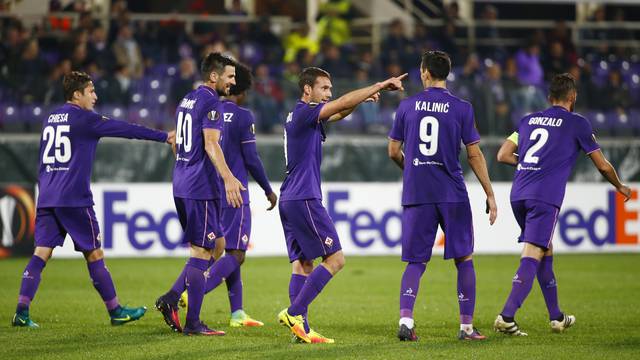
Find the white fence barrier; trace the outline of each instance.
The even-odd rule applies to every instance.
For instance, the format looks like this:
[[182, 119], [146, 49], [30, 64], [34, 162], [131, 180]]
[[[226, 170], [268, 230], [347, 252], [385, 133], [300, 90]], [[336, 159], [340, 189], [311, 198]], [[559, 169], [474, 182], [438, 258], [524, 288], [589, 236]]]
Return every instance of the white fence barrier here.
[[[110, 257], [186, 256], [188, 249], [179, 245], [182, 233], [173, 203], [171, 183], [149, 183], [145, 184], [94, 184], [92, 188], [96, 204], [95, 209], [101, 230], [101, 237], [105, 254]], [[625, 204], [612, 188], [604, 184], [569, 184], [553, 241], [555, 252], [640, 252], [640, 223], [638, 219], [640, 208], [637, 192], [640, 184], [633, 184], [634, 198]], [[400, 255], [401, 184], [397, 183], [326, 183], [324, 187], [324, 204], [336, 225], [342, 246], [347, 255]], [[494, 184], [499, 211], [496, 224], [489, 226], [484, 210], [484, 194], [479, 184], [473, 183], [468, 185], [474, 220], [476, 253], [518, 253], [522, 247], [515, 241], [520, 232], [511, 211], [509, 200], [510, 183]], [[251, 184], [252, 204], [252, 229], [249, 256], [286, 255], [286, 248], [277, 208], [269, 212], [265, 210], [268, 204], [261, 190], [255, 184]], [[79, 256], [73, 249], [72, 242], [68, 238], [64, 247], [55, 251], [57, 256]], [[440, 233], [434, 253], [441, 254], [443, 249]]]

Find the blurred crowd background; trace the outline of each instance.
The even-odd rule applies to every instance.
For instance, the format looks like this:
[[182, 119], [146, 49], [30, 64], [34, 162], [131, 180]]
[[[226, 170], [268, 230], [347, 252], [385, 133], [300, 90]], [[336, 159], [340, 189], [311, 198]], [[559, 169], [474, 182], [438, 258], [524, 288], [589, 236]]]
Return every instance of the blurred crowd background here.
[[[199, 82], [198, 67], [202, 55], [214, 51], [224, 52], [253, 67], [254, 85], [247, 106], [253, 110], [260, 133], [281, 133], [281, 124], [299, 96], [296, 77], [303, 67], [318, 66], [332, 73], [335, 97], [351, 89], [406, 72], [410, 74], [406, 94], [383, 94], [380, 103], [363, 104], [349, 119], [339, 126], [344, 133], [386, 134], [392, 122], [394, 110], [402, 97], [421, 90], [418, 66], [421, 53], [433, 49], [445, 50], [453, 57], [453, 71], [448, 78], [452, 93], [473, 102], [480, 134], [502, 136], [511, 131], [522, 115], [546, 107], [546, 83], [555, 73], [570, 72], [579, 82], [577, 110], [587, 115], [599, 133], [609, 136], [640, 136], [640, 51], [640, 27], [625, 26], [640, 20], [640, 6], [600, 6], [592, 11], [583, 29], [569, 26], [565, 20], [572, 21], [571, 6], [558, 7], [531, 4], [532, 14], [524, 14], [508, 4], [477, 2], [473, 8], [474, 23], [461, 20], [457, 2], [436, 2], [438, 21], [415, 20], [411, 26], [401, 18], [386, 19], [376, 34], [379, 40], [374, 44], [361, 41], [357, 23], [362, 16], [348, 0], [330, 0], [319, 5], [313, 37], [306, 18], [305, 2], [256, 1], [255, 13], [249, 16], [241, 1], [210, 1], [204, 0], [156, 2], [114, 0], [111, 4], [108, 17], [97, 17], [88, 1], [49, 1], [50, 14], [27, 26], [22, 18], [0, 13], [0, 61], [0, 131], [5, 132], [38, 132], [45, 112], [64, 101], [60, 79], [71, 70], [84, 70], [93, 77], [99, 99], [96, 111], [117, 118], [161, 128], [173, 128], [175, 104]], [[533, 20], [553, 21], [553, 26], [510, 29], [499, 25], [513, 21], [527, 22]], [[184, 21], [179, 15], [226, 15], [226, 21]], [[288, 17], [291, 26], [284, 28], [273, 17]], [[140, 14], [165, 14], [141, 19]]]

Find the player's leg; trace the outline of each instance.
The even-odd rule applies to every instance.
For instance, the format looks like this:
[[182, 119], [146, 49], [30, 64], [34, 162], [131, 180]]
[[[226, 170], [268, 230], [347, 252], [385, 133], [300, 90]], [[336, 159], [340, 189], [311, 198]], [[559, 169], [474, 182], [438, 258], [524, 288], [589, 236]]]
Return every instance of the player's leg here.
[[402, 261], [407, 263], [401, 281], [399, 301], [400, 305], [400, 313], [399, 328], [397, 336], [401, 341], [414, 341], [418, 340], [415, 330], [413, 312], [419, 289], [421, 278], [426, 269], [426, 264], [430, 260], [438, 224], [438, 218], [434, 204], [429, 204], [414, 206], [407, 206], [403, 208], [402, 221]]
[[537, 274], [538, 281], [548, 310], [551, 329], [555, 332], [561, 332], [575, 324], [575, 316], [571, 315], [566, 315], [560, 310], [558, 300], [557, 287], [557, 283], [553, 269], [553, 249], [551, 245], [545, 253], [540, 263]]
[[[186, 308], [188, 307], [188, 294], [186, 290], [186, 268], [183, 268], [183, 272], [181, 274], [176, 280], [170, 291], [172, 299], [175, 296], [172, 294], [180, 294], [178, 304], [179, 307]], [[208, 266], [208, 270], [212, 267], [216, 260], [220, 259], [225, 252], [225, 238], [224, 237], [216, 239], [214, 248], [212, 256], [209, 261]], [[205, 290], [205, 295], [209, 292]]]
[[[290, 304], [293, 304], [305, 283], [308, 277], [313, 271], [313, 260], [308, 260], [300, 259], [292, 262], [292, 274], [290, 279], [289, 288], [289, 294]], [[308, 316], [308, 309], [303, 315], [305, 332], [308, 334], [310, 331]]]
[[524, 242], [524, 246], [520, 261], [520, 265], [513, 278], [511, 291], [501, 312], [494, 323], [494, 328], [498, 331], [514, 335], [527, 335], [521, 332], [514, 318], [517, 311], [522, 305], [531, 290], [540, 262], [551, 242], [557, 219], [558, 209], [550, 205], [537, 201], [527, 200], [512, 203], [512, 208], [520, 226], [524, 225], [519, 241]]
[[41, 280], [41, 274], [48, 260], [52, 254], [54, 248], [38, 246], [34, 249], [34, 254], [25, 268], [22, 279], [16, 311], [12, 320], [12, 325], [22, 327], [38, 328], [40, 326], [30, 318], [29, 310], [31, 302], [34, 298]]
[[474, 239], [472, 213], [468, 202], [448, 203], [437, 204], [437, 207], [445, 237], [445, 259], [454, 259], [457, 270], [457, 297], [459, 306], [460, 322], [460, 330], [457, 337], [461, 340], [483, 340], [487, 338], [472, 326], [476, 300], [476, 276], [472, 256], [474, 249]]

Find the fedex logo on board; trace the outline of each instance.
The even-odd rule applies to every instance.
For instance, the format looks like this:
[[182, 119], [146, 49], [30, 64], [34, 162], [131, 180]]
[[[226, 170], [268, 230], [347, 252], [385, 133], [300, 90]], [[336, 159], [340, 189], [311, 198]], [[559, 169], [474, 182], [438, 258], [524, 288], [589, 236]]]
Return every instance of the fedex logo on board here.
[[[607, 195], [607, 209], [597, 209], [589, 214], [585, 214], [582, 210], [575, 208], [568, 208], [563, 211], [558, 220], [559, 233], [563, 242], [570, 246], [579, 246], [587, 237], [595, 246], [616, 245], [640, 245], [640, 223], [638, 223], [638, 216], [639, 210], [632, 209], [630, 205], [638, 203], [638, 191], [633, 188], [630, 200], [625, 203], [623, 196], [614, 191], [609, 191]], [[627, 226], [633, 223], [637, 224], [635, 232]], [[601, 231], [603, 227], [607, 230]]]

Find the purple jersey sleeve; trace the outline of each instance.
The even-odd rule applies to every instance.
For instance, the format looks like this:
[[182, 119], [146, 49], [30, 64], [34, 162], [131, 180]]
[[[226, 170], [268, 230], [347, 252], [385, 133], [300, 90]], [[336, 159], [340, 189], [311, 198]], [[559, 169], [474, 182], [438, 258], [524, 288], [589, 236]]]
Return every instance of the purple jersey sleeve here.
[[600, 147], [595, 138], [595, 136], [593, 133], [592, 127], [589, 121], [585, 119], [584, 120], [577, 128], [577, 132], [576, 137], [579, 145], [582, 150], [587, 154], [589, 154], [600, 149]]
[[324, 107], [325, 103], [315, 104], [310, 103], [301, 110], [300, 118], [305, 120], [304, 121], [308, 124], [312, 126], [317, 122], [326, 120], [328, 119], [321, 119], [319, 118], [321, 110]]
[[463, 114], [462, 125], [462, 130], [461, 134], [462, 140], [465, 146], [470, 145], [476, 143], [480, 141], [480, 136], [476, 128], [475, 124], [473, 108], [471, 104], [468, 104], [468, 108], [466, 110]]
[[135, 124], [131, 124], [123, 121], [111, 119], [107, 117], [96, 114], [88, 119], [89, 130], [95, 137], [114, 137], [134, 139], [141, 139], [161, 142], [165, 142], [168, 136], [167, 133], [151, 129]]
[[251, 175], [267, 195], [272, 193], [273, 191], [269, 183], [267, 175], [262, 162], [257, 151], [255, 132], [254, 118], [251, 112], [246, 112], [245, 122], [243, 122], [240, 132], [241, 150], [245, 166]]
[[391, 139], [399, 141], [404, 141], [404, 117], [405, 115], [404, 108], [401, 103], [396, 112], [392, 127], [388, 136]]
[[252, 113], [248, 111], [244, 120], [241, 127], [239, 136], [242, 143], [249, 142], [255, 142], [256, 138], [255, 137], [255, 130], [254, 117]]
[[218, 106], [222, 103], [216, 98], [211, 100], [207, 103], [203, 109], [206, 112], [202, 121], [202, 129], [214, 129], [222, 131], [223, 127], [223, 123], [221, 111], [221, 106]]

